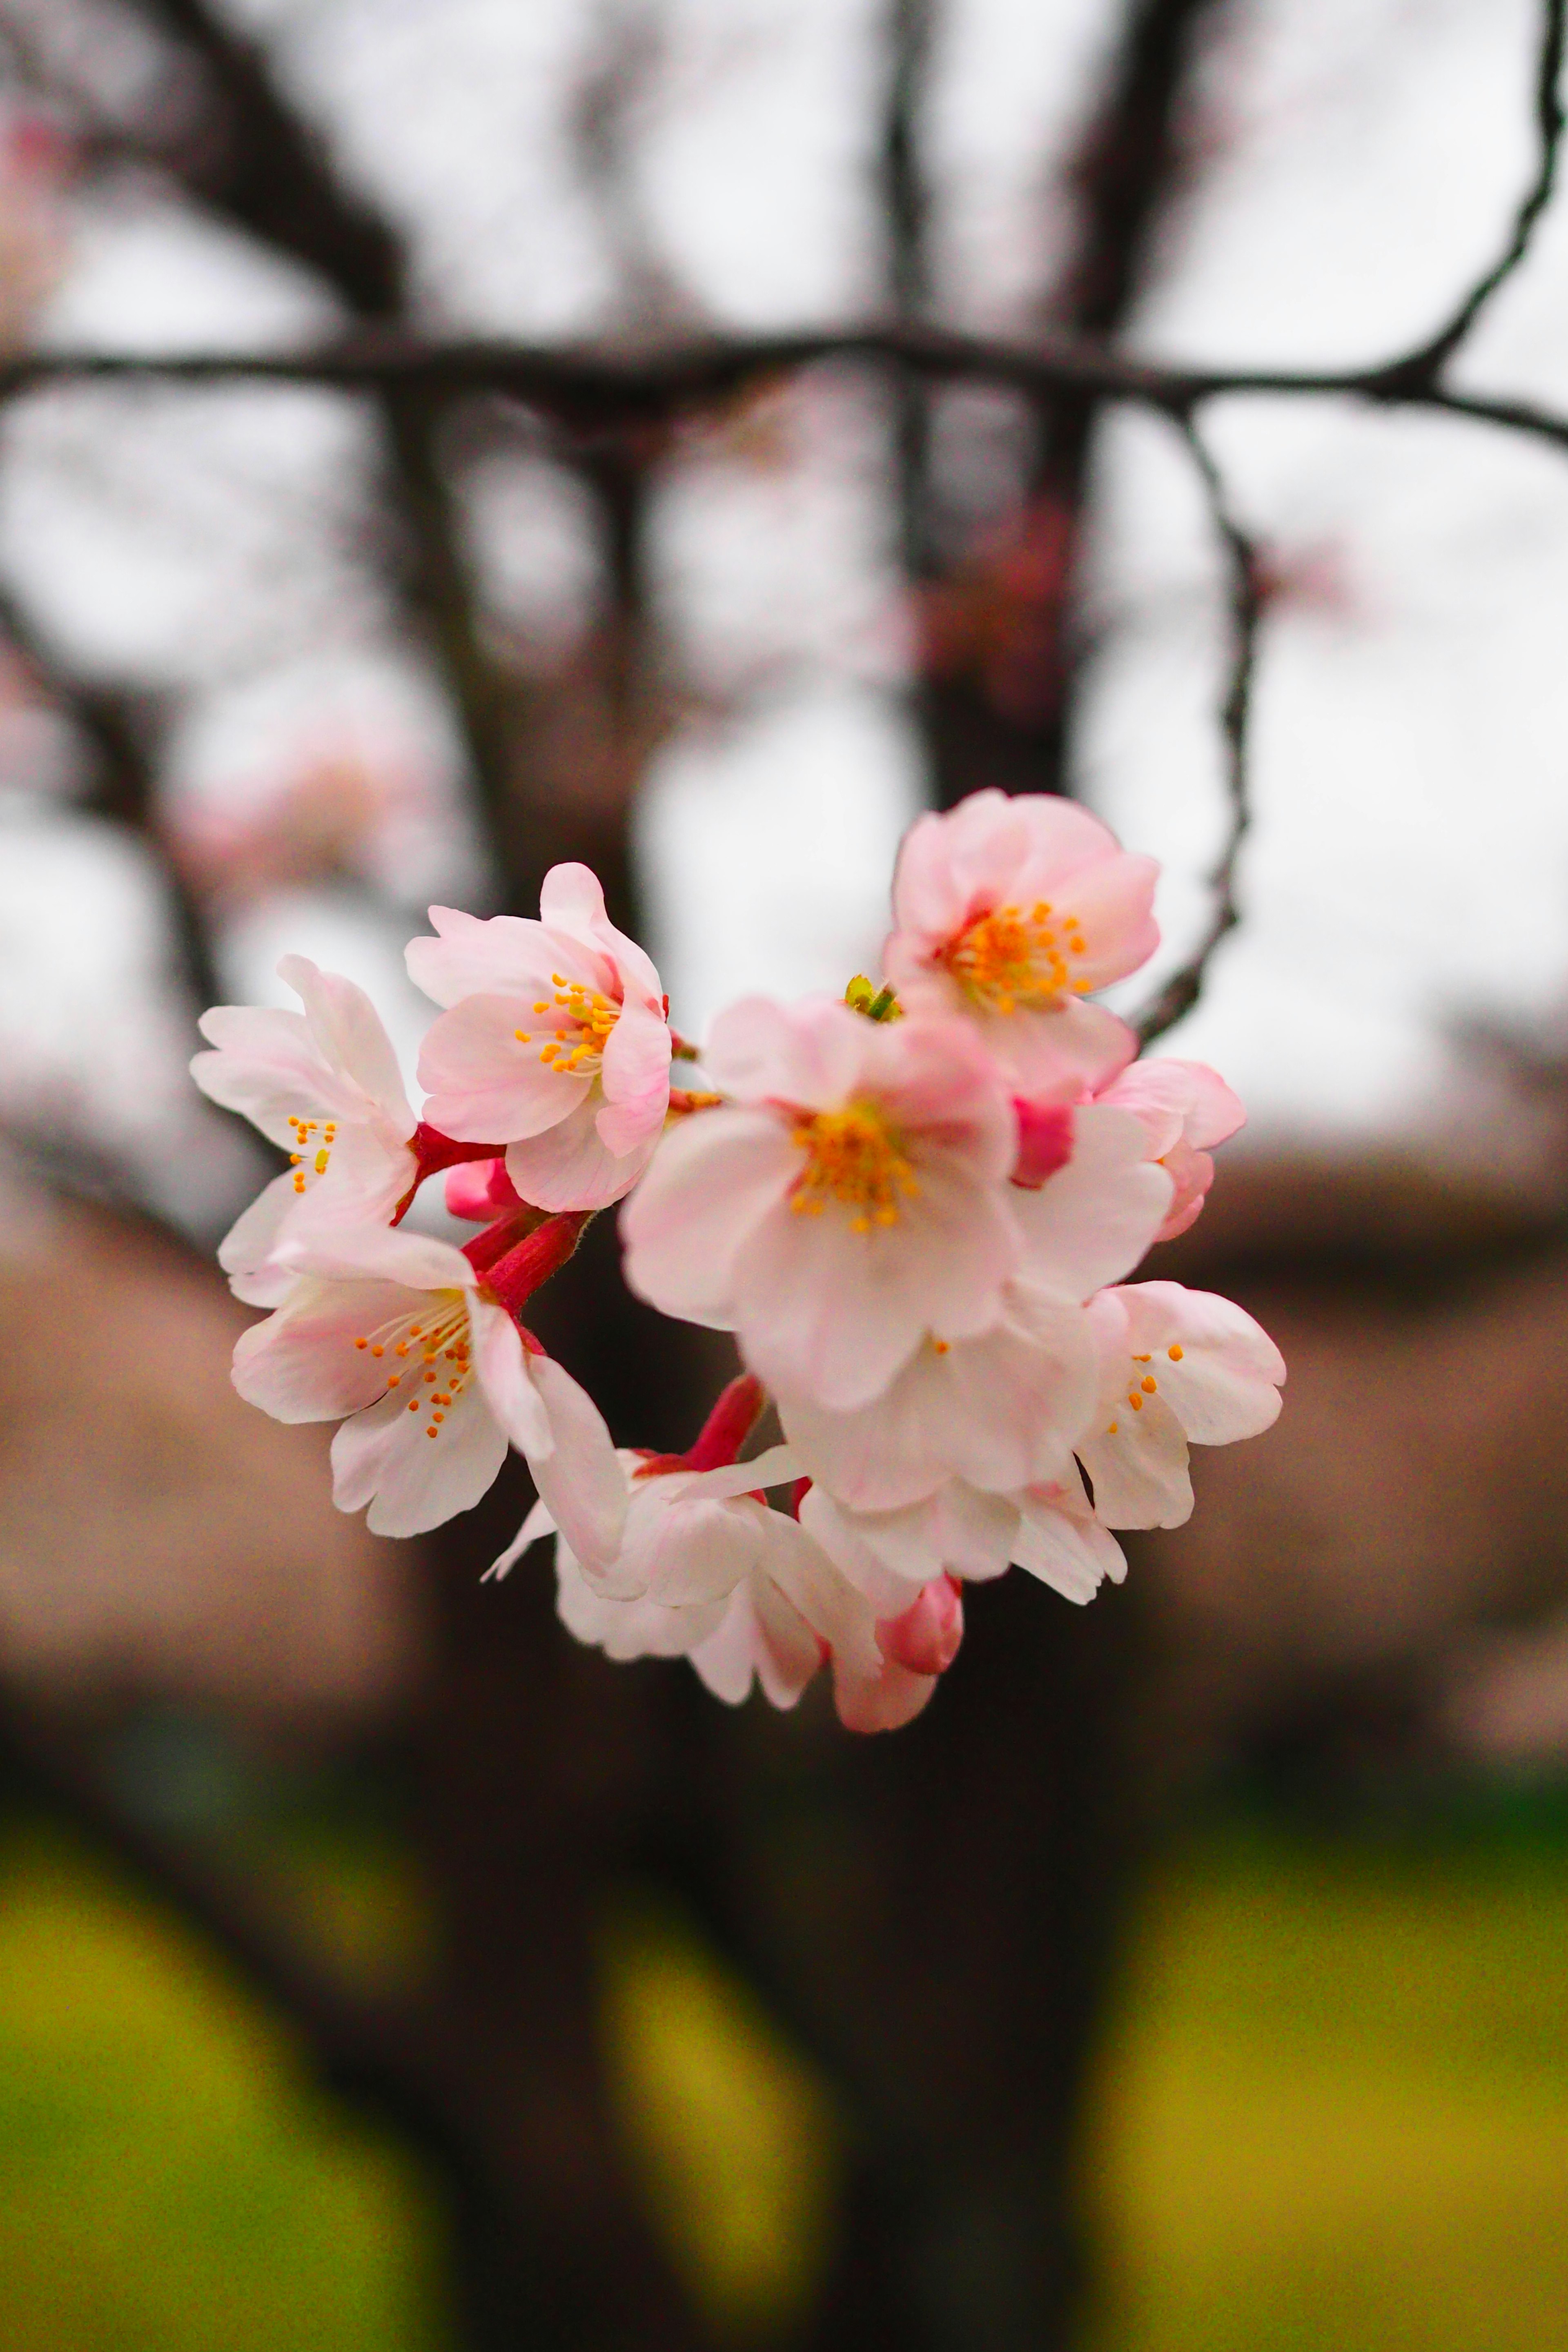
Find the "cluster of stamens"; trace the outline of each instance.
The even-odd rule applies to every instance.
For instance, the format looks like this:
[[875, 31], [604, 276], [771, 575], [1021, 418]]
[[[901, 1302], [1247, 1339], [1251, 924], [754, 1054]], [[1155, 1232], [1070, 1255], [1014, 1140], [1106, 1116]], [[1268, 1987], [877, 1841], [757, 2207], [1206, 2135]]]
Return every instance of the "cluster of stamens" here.
[[942, 958], [953, 977], [973, 999], [1003, 1014], [1049, 1004], [1065, 992], [1081, 992], [1089, 983], [1073, 976], [1068, 958], [1085, 955], [1087, 949], [1077, 917], [1058, 914], [1043, 899], [1026, 910], [1012, 904], [993, 909], [969, 924], [949, 945]]
[[[336, 1139], [336, 1123], [331, 1119], [323, 1123], [289, 1115], [288, 1123], [294, 1135], [297, 1148], [289, 1157], [295, 1171], [292, 1181], [293, 1190], [298, 1195], [306, 1192], [308, 1174], [312, 1173], [319, 1177], [327, 1171], [331, 1150]], [[320, 1144], [313, 1144], [311, 1139], [320, 1134]]]
[[[553, 996], [533, 1002], [534, 1014], [551, 1016], [562, 1023], [540, 1049], [538, 1059], [560, 1074], [592, 1078], [602, 1067], [603, 1048], [619, 1016], [621, 1006], [584, 984], [552, 971]], [[521, 1045], [533, 1045], [536, 1034], [519, 1029], [514, 1031], [514, 1039]]]
[[[1130, 1385], [1127, 1394], [1128, 1406], [1136, 1413], [1142, 1410], [1145, 1397], [1157, 1393], [1158, 1382], [1152, 1373], [1147, 1373]], [[1171, 1362], [1181, 1362], [1184, 1351], [1179, 1343], [1171, 1343], [1166, 1351]], [[1151, 1353], [1134, 1355], [1132, 1360], [1135, 1364], [1149, 1365], [1152, 1360]], [[1108, 1425], [1107, 1435], [1118, 1434], [1120, 1423], [1113, 1422]]]
[[468, 1307], [460, 1296], [451, 1304], [438, 1307], [433, 1319], [415, 1322], [399, 1316], [370, 1335], [354, 1338], [353, 1347], [379, 1360], [391, 1354], [400, 1367], [387, 1373], [385, 1386], [390, 1393], [410, 1380], [419, 1391], [407, 1401], [410, 1413], [430, 1411], [426, 1436], [436, 1439], [448, 1412], [461, 1393], [471, 1370]]
[[821, 1215], [829, 1198], [853, 1210], [849, 1230], [863, 1234], [898, 1223], [900, 1200], [917, 1197], [920, 1191], [900, 1139], [879, 1110], [869, 1105], [852, 1105], [843, 1110], [802, 1116], [792, 1131], [792, 1141], [807, 1154], [807, 1163], [793, 1189], [791, 1205], [795, 1214]]

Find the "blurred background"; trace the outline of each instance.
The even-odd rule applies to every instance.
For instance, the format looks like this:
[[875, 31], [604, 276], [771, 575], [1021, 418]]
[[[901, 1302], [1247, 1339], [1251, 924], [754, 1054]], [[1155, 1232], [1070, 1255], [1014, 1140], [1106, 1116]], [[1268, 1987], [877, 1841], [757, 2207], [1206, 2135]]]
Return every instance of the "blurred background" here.
[[[609, 1667], [555, 1626], [548, 1566], [478, 1589], [529, 1499], [520, 1465], [470, 1519], [418, 1546], [382, 1543], [331, 1509], [323, 1435], [247, 1413], [226, 1385], [237, 1309], [210, 1255], [272, 1163], [185, 1076], [204, 1003], [286, 1002], [276, 959], [300, 950], [372, 991], [411, 1070], [424, 1018], [400, 955], [431, 900], [529, 912], [555, 858], [586, 856], [659, 962], [686, 1034], [742, 990], [833, 987], [876, 965], [893, 851], [913, 814], [984, 786], [1072, 793], [1163, 862], [1162, 980], [1200, 937], [1225, 821], [1226, 567], [1191, 452], [1159, 416], [841, 359], [756, 373], [720, 398], [573, 411], [479, 390], [0, 378], [0, 2305], [16, 2352], [454, 2352], [732, 2344], [977, 2352], [1357, 2352], [1568, 2344], [1568, 1413], [1556, 1343], [1568, 1338], [1568, 465], [1542, 440], [1345, 398], [1226, 398], [1203, 421], [1233, 511], [1258, 544], [1261, 622], [1240, 920], [1166, 1049], [1218, 1065], [1251, 1108], [1203, 1219], [1156, 1269], [1240, 1297], [1285, 1349], [1287, 1412], [1268, 1438], [1200, 1462], [1193, 1524], [1135, 1544], [1130, 1583], [1079, 1612], [1019, 1576], [973, 1595], [967, 1646], [926, 1717], [893, 1739], [852, 1742], [812, 1693], [795, 1717], [721, 1709], [678, 1666]], [[903, 318], [1015, 341], [1067, 331], [1183, 363], [1350, 369], [1419, 346], [1500, 251], [1536, 163], [1529, 0], [0, 0], [0, 340], [24, 353], [288, 353], [350, 330], [607, 350], [629, 373], [690, 342]], [[689, 1443], [724, 1356], [626, 1301], [602, 1227], [552, 1296], [546, 1337], [636, 1443]], [[1459, 384], [1568, 407], [1568, 214], [1553, 211], [1453, 365]]]

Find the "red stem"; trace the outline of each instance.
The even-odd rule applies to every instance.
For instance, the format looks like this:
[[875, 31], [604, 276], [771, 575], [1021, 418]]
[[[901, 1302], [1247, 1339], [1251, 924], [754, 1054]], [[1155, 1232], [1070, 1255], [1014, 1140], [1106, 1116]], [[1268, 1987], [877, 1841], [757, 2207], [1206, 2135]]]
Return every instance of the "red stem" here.
[[703, 1472], [734, 1463], [766, 1404], [766, 1391], [754, 1376], [744, 1372], [729, 1382], [714, 1404], [698, 1437], [685, 1456], [688, 1467]]
[[482, 1276], [489, 1291], [516, 1319], [533, 1293], [571, 1257], [593, 1213], [579, 1210], [549, 1216], [531, 1232], [484, 1267], [477, 1255], [498, 1231], [493, 1227], [465, 1246], [465, 1254]]

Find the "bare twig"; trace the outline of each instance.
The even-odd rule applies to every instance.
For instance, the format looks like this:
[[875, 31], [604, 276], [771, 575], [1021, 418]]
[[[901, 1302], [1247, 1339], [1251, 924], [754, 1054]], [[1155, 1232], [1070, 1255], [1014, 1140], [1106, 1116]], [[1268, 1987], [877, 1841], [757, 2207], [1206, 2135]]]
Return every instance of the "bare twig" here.
[[1184, 436], [1205, 487], [1216, 535], [1222, 545], [1229, 575], [1227, 602], [1231, 630], [1231, 655], [1226, 694], [1220, 714], [1228, 822], [1222, 853], [1209, 878], [1214, 898], [1209, 919], [1194, 950], [1131, 1024], [1144, 1048], [1169, 1031], [1199, 1000], [1215, 951], [1240, 919], [1236, 895], [1236, 864], [1251, 819], [1248, 759], [1248, 730], [1262, 605], [1257, 550], [1230, 512], [1224, 486], [1210, 453], [1190, 419], [1182, 424]]
[[1405, 364], [1413, 383], [1431, 382], [1468, 335], [1483, 309], [1525, 258], [1536, 226], [1548, 205], [1554, 189], [1564, 123], [1564, 113], [1560, 90], [1568, 12], [1568, 0], [1543, 0], [1534, 99], [1540, 152], [1535, 175], [1517, 211], [1511, 234], [1502, 253], [1458, 304], [1447, 323]]
[[1358, 398], [1380, 406], [1418, 408], [1493, 425], [1568, 447], [1568, 418], [1527, 402], [1457, 392], [1407, 379], [1403, 357], [1360, 370], [1300, 371], [1245, 367], [1181, 368], [1138, 361], [1084, 338], [1047, 336], [1021, 344], [931, 325], [889, 323], [811, 330], [753, 337], [702, 337], [674, 342], [655, 355], [496, 340], [432, 338], [399, 328], [361, 330], [296, 352], [132, 352], [38, 351], [0, 363], [0, 402], [56, 384], [89, 382], [206, 386], [238, 382], [320, 386], [353, 394], [420, 390], [437, 403], [489, 394], [516, 399], [578, 434], [605, 433], [726, 400], [756, 380], [825, 362], [897, 363], [932, 377], [1006, 383], [1039, 400], [1080, 394], [1146, 407], [1178, 420], [1215, 398], [1253, 395]]

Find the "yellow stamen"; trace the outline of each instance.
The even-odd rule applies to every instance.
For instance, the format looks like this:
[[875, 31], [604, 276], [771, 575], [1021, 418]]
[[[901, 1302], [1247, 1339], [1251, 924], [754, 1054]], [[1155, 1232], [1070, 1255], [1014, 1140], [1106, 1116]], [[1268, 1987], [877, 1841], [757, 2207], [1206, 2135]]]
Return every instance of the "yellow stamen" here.
[[1168, 1358], [1173, 1361], [1181, 1361], [1184, 1352], [1182, 1347], [1176, 1343], [1172, 1343], [1167, 1349]]
[[792, 1208], [796, 1214], [820, 1215], [830, 1199], [857, 1213], [850, 1219], [850, 1231], [863, 1234], [898, 1223], [900, 1200], [917, 1197], [919, 1190], [901, 1137], [875, 1105], [854, 1103], [842, 1110], [805, 1115], [795, 1128], [792, 1139], [808, 1156], [806, 1164], [793, 1191]]
[[972, 1000], [1006, 1016], [1022, 1008], [1035, 1010], [1052, 1005], [1066, 990], [1079, 991], [1088, 984], [1069, 979], [1063, 946], [1071, 953], [1087, 953], [1076, 919], [1070, 916], [1055, 919], [1049, 903], [1041, 900], [1027, 910], [1009, 904], [977, 917], [950, 941], [941, 959]]

